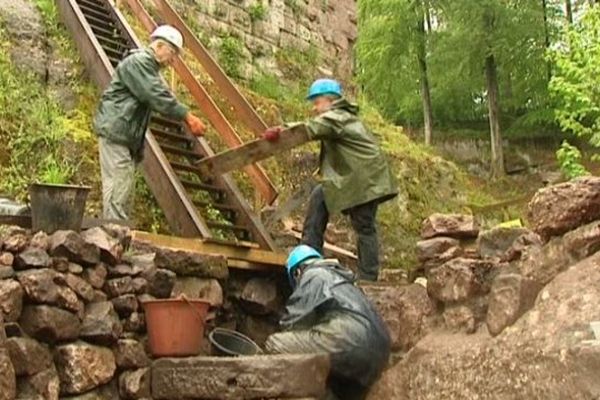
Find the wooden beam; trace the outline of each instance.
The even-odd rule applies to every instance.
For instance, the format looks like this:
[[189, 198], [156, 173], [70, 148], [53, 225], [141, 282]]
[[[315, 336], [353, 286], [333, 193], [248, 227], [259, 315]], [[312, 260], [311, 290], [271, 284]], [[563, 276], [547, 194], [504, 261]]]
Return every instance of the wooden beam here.
[[258, 139], [235, 148], [219, 153], [214, 156], [205, 158], [196, 163], [202, 173], [220, 175], [239, 169], [270, 157], [278, 153], [290, 150], [309, 141], [309, 136], [305, 125], [301, 124], [285, 130], [281, 133], [280, 138], [276, 141], [272, 142], [262, 139]]
[[152, 247], [161, 247], [176, 250], [181, 250], [206, 254], [219, 254], [225, 256], [232, 267], [257, 270], [268, 270], [277, 271], [282, 270], [285, 264], [287, 256], [281, 253], [258, 249], [254, 247], [242, 245], [241, 246], [200, 239], [186, 238], [155, 234], [139, 231], [132, 231], [132, 245], [149, 245]]

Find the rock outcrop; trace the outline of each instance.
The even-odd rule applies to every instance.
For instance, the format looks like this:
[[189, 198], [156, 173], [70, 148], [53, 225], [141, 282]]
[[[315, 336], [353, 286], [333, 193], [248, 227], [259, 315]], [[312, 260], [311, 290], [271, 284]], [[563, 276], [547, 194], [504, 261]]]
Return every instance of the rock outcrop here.
[[494, 339], [483, 333], [471, 336], [467, 339], [462, 335], [452, 335], [445, 333], [434, 333], [424, 339], [399, 363], [387, 371], [370, 395], [370, 399], [437, 399], [441, 398], [464, 399], [492, 399], [496, 400], [530, 398], [559, 399], [594, 399], [600, 395], [600, 382], [597, 378], [600, 365], [600, 346], [589, 340], [594, 339], [589, 323], [600, 319], [600, 258], [598, 253], [563, 272], [540, 293], [533, 309]]

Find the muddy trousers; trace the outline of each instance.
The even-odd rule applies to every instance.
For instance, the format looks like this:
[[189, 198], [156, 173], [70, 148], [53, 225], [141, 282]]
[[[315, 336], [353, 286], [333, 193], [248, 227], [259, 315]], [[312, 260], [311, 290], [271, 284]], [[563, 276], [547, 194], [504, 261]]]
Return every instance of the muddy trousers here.
[[384, 362], [377, 362], [377, 357], [372, 357], [373, 349], [369, 349], [368, 346], [358, 346], [351, 338], [350, 332], [357, 330], [362, 331], [362, 327], [356, 327], [355, 322], [342, 317], [333, 319], [309, 329], [290, 331], [272, 334], [265, 343], [265, 348], [268, 353], [275, 354], [313, 354], [325, 353], [330, 355], [331, 361], [331, 369], [327, 384], [329, 390], [324, 400], [364, 400], [368, 394], [369, 386], [360, 382], [367, 376], [378, 374], [383, 368]]
[[[376, 224], [376, 215], [378, 206], [377, 202], [373, 201], [349, 209], [344, 211], [350, 218], [352, 226], [357, 235], [358, 267], [358, 279], [373, 281], [377, 281], [379, 270], [379, 249], [378, 236]], [[324, 193], [322, 185], [317, 185], [314, 189], [311, 195], [303, 228], [302, 243], [310, 246], [314, 248], [322, 254], [323, 253], [324, 235], [329, 219], [329, 213], [326, 206]]]
[[103, 219], [127, 220], [130, 204], [130, 199], [134, 188], [135, 170], [136, 165], [131, 155], [129, 148], [113, 142], [102, 137], [99, 137], [99, 150], [102, 181], [103, 207]]

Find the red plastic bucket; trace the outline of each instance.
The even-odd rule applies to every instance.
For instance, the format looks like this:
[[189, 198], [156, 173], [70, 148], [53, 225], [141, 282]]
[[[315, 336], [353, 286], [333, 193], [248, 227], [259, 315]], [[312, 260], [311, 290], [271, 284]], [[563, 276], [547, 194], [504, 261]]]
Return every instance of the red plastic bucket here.
[[204, 335], [204, 325], [210, 304], [204, 301], [185, 299], [165, 299], [163, 300], [154, 300], [143, 302], [149, 342], [150, 351], [154, 357], [188, 356], [199, 355]]

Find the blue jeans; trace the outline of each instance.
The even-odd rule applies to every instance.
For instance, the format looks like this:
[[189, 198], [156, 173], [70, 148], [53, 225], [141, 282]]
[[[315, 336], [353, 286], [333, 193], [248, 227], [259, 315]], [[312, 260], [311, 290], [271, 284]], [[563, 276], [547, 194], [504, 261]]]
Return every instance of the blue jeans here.
[[[364, 204], [359, 205], [343, 211], [343, 213], [349, 216], [351, 221], [352, 226], [357, 235], [358, 267], [358, 279], [373, 281], [377, 281], [379, 270], [379, 247], [376, 223], [376, 216], [378, 204], [375, 200]], [[324, 193], [322, 185], [317, 185], [313, 190], [310, 198], [303, 229], [302, 243], [313, 247], [323, 255], [324, 234], [329, 220], [329, 213], [326, 206]]]

